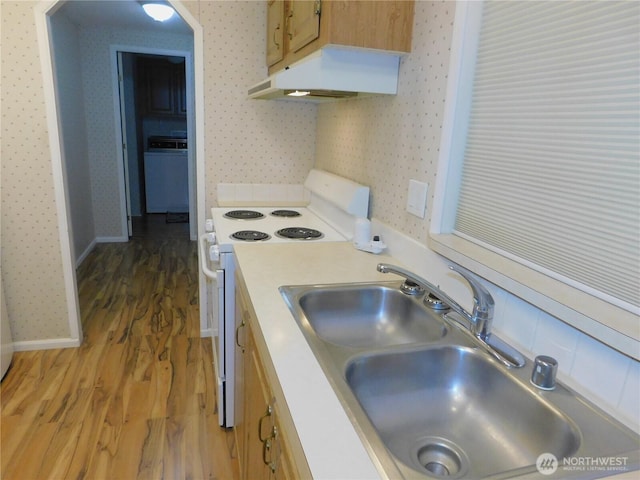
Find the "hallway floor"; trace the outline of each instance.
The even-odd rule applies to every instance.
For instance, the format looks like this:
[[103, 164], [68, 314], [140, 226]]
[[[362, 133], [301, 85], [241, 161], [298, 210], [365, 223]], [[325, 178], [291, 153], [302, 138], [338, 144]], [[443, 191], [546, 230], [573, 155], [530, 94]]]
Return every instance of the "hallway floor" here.
[[168, 222], [168, 214], [144, 214], [144, 215], [132, 217], [132, 237], [156, 238], [160, 236], [163, 238], [186, 238], [189, 234], [189, 222], [171, 223]]
[[218, 426], [210, 338], [200, 338], [199, 325], [197, 247], [186, 235], [176, 233], [184, 224], [178, 224], [173, 235], [135, 236], [127, 243], [98, 244], [78, 270], [78, 286], [84, 334], [82, 347], [15, 353], [12, 367], [0, 386], [1, 404], [0, 477], [5, 480], [58, 479], [237, 479], [236, 463], [232, 461], [233, 433]]

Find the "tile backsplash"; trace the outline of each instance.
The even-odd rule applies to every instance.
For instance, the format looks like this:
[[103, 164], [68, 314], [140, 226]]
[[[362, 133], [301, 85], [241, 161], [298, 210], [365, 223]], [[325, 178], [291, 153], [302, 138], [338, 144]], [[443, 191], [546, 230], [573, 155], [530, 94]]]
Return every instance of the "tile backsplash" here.
[[[548, 355], [557, 359], [559, 369], [558, 378], [565, 384], [583, 395], [605, 411], [640, 434], [640, 362], [614, 350], [580, 331], [489, 282], [483, 282], [494, 298], [496, 304], [493, 330], [498, 336], [514, 346], [531, 359], [538, 355]], [[388, 253], [404, 264], [409, 265], [409, 269], [438, 285], [466, 308], [471, 308], [471, 294], [465, 283], [449, 272], [447, 265], [451, 263], [411, 237], [374, 218], [373, 222], [373, 234], [380, 235], [388, 246]]]

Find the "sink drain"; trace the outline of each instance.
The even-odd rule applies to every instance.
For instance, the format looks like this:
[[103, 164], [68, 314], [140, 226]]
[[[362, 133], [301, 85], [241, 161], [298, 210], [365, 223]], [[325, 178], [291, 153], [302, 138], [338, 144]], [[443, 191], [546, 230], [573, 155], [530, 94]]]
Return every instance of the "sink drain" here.
[[425, 465], [425, 467], [428, 471], [438, 476], [449, 476], [450, 472], [449, 468], [445, 464], [438, 462], [430, 462]]
[[466, 473], [466, 466], [463, 460], [464, 456], [458, 452], [456, 447], [448, 442], [438, 439], [436, 442], [432, 437], [428, 443], [423, 444], [414, 452], [417, 456], [417, 462], [430, 476], [441, 477], [459, 478]]

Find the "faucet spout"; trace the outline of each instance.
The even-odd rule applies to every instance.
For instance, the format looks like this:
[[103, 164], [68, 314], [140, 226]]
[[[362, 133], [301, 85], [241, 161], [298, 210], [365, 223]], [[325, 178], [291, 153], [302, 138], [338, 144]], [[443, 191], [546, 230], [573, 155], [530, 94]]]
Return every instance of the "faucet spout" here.
[[469, 284], [473, 293], [473, 300], [474, 304], [472, 313], [470, 317], [473, 333], [485, 342], [491, 332], [495, 303], [493, 298], [489, 292], [470, 272], [462, 267], [451, 265], [449, 268], [462, 276]]
[[437, 297], [469, 322], [472, 333], [485, 342], [491, 332], [491, 328], [494, 310], [494, 300], [486, 288], [476, 279], [472, 275], [468, 270], [458, 266], [450, 266], [451, 270], [455, 271], [461, 275], [469, 284], [473, 292], [473, 298], [474, 304], [472, 313], [468, 313], [465, 309], [438, 287], [421, 277], [400, 267], [388, 264], [381, 263], [377, 265], [377, 270], [382, 273], [393, 273], [401, 276], [410, 281], [415, 283]]
[[495, 304], [494, 300], [489, 291], [467, 270], [459, 266], [450, 266], [451, 270], [460, 274], [469, 284], [473, 293], [473, 310], [470, 314], [461, 306], [438, 287], [421, 277], [403, 268], [385, 263], [377, 264], [377, 270], [382, 273], [394, 273], [419, 286], [438, 298], [460, 316], [467, 321], [469, 330], [491, 354], [508, 367], [521, 367], [526, 363], [522, 354], [498, 338], [491, 335], [491, 331]]

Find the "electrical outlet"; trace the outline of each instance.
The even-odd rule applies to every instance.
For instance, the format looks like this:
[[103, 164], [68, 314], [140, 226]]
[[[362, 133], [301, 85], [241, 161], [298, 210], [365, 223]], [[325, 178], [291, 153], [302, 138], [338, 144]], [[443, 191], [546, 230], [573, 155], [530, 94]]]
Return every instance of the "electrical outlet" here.
[[427, 198], [428, 184], [426, 183], [415, 180], [409, 180], [409, 186], [407, 204], [406, 208], [407, 212], [421, 218], [425, 217], [427, 202]]

